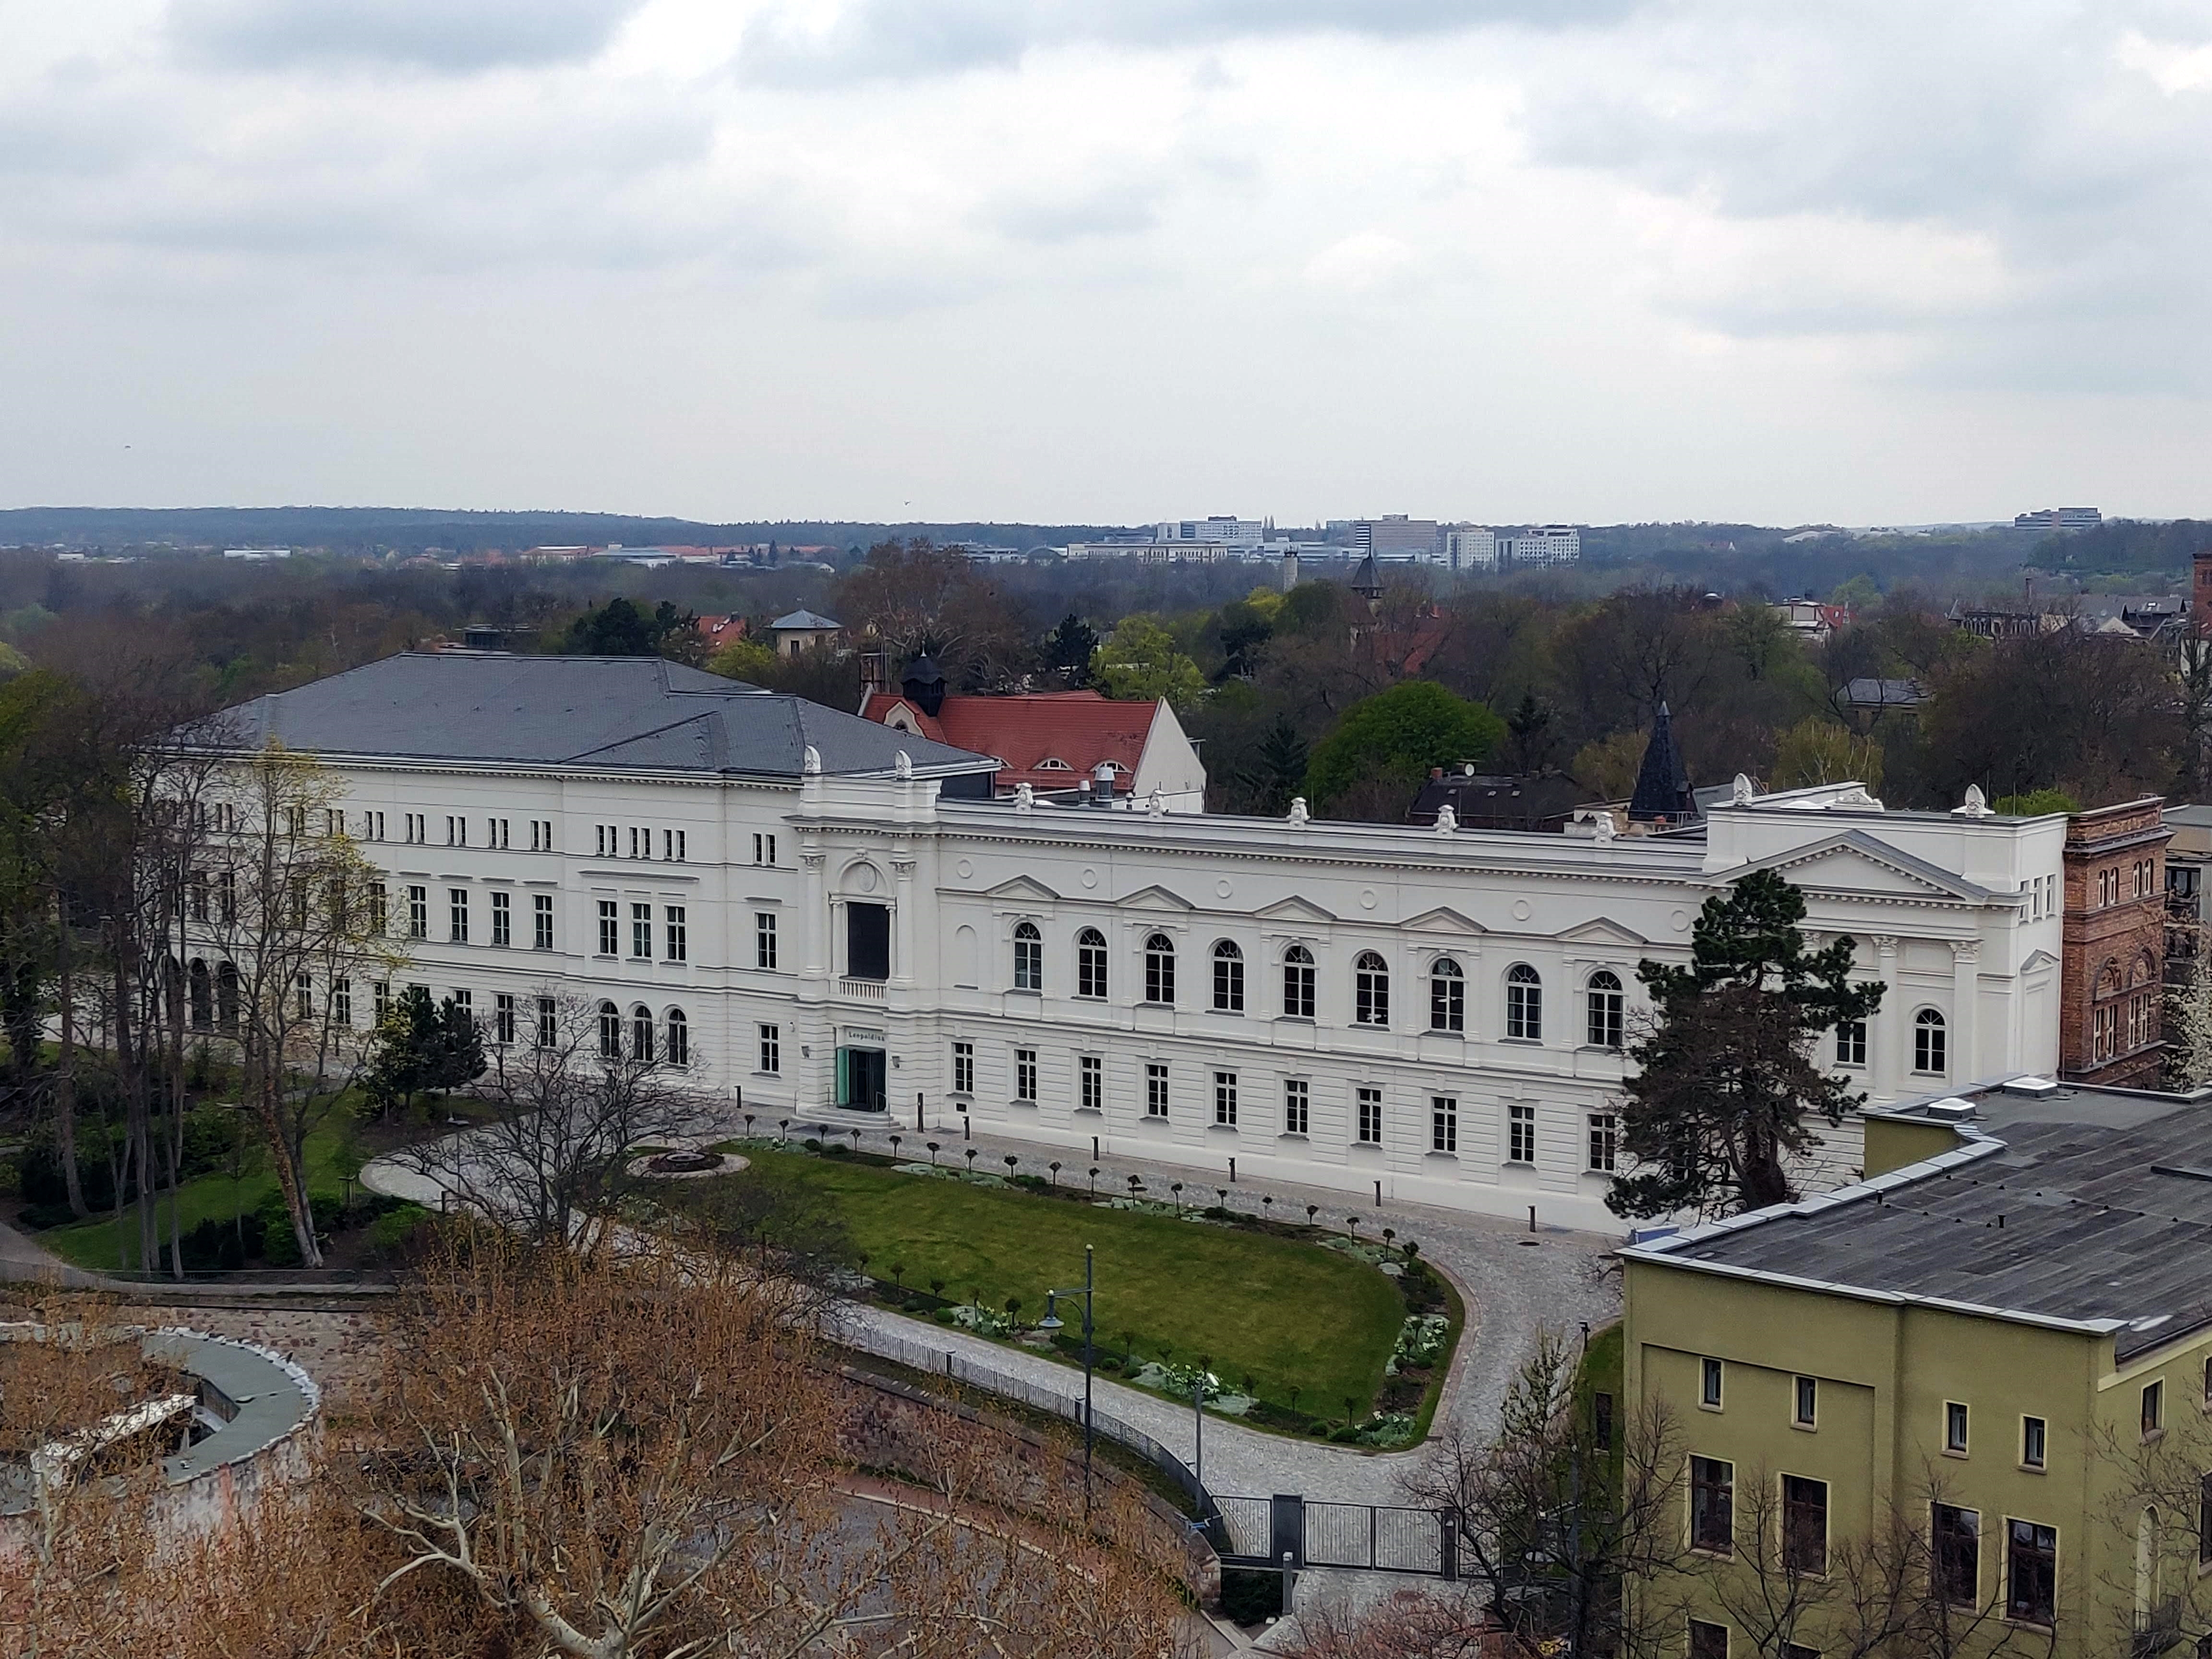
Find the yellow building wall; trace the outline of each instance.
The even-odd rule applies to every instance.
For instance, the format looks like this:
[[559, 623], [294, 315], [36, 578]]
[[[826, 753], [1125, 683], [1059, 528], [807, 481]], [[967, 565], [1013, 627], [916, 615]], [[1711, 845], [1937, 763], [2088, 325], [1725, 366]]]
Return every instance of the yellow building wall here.
[[1869, 1179], [1958, 1148], [1961, 1139], [1951, 1127], [1939, 1123], [1870, 1117], [1863, 1120], [1863, 1172]]

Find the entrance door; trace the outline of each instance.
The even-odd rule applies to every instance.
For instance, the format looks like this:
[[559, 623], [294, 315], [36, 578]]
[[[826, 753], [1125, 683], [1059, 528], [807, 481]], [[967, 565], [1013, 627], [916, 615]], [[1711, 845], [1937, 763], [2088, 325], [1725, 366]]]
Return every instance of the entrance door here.
[[839, 1105], [849, 1109], [878, 1111], [887, 1109], [887, 1059], [884, 1050], [855, 1047], [838, 1050]]

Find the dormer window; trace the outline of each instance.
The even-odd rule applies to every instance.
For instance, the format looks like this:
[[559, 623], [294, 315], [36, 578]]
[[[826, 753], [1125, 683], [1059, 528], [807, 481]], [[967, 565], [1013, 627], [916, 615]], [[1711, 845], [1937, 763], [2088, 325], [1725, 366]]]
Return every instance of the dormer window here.
[[1069, 771], [1073, 769], [1066, 763], [1055, 757], [1047, 757], [1036, 763], [1035, 769], [1041, 770]]

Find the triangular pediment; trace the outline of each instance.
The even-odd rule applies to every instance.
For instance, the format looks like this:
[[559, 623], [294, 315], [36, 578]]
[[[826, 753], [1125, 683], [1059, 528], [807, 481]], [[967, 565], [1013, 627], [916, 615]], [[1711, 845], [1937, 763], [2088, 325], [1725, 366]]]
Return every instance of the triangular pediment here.
[[2057, 965], [2060, 959], [2053, 953], [2039, 949], [2029, 955], [2022, 963], [2021, 969], [2023, 972], [2037, 971]]
[[1990, 897], [1989, 890], [1856, 830], [1784, 854], [1773, 855], [1725, 872], [1730, 882], [1753, 869], [1770, 869], [1784, 874], [1794, 885], [1841, 893], [1855, 898], [1952, 899], [1982, 901]]
[[1462, 935], [1478, 934], [1486, 931], [1480, 923], [1454, 908], [1448, 907], [1437, 907], [1409, 919], [1402, 925], [1407, 930], [1423, 933]]
[[1031, 902], [1049, 902], [1057, 900], [1060, 896], [1048, 887], [1025, 875], [1018, 877], [988, 890], [988, 896], [1000, 901]]
[[1190, 902], [1161, 886], [1156, 884], [1147, 886], [1123, 896], [1116, 902], [1121, 908], [1187, 912], [1195, 908]]
[[1273, 902], [1254, 913], [1257, 919], [1272, 921], [1311, 923], [1328, 923], [1338, 920], [1331, 912], [1301, 897], [1293, 896]]
[[1595, 945], [1642, 946], [1650, 943], [1645, 937], [1608, 918], [1598, 917], [1558, 933], [1557, 938], [1565, 943]]

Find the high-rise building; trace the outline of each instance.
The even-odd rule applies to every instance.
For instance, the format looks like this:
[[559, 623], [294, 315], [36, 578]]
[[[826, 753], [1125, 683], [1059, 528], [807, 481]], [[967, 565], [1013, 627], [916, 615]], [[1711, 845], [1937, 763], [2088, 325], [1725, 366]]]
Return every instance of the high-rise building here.
[[1495, 570], [1499, 558], [1499, 539], [1495, 530], [1481, 526], [1464, 526], [1452, 527], [1444, 532], [1442, 563], [1452, 570]]
[[2100, 509], [2095, 507], [2049, 507], [2016, 514], [2013, 523], [2015, 529], [2052, 531], [2079, 531], [2094, 528], [2103, 522]]
[[1500, 552], [1516, 567], [1544, 566], [1577, 562], [1581, 552], [1578, 528], [1570, 525], [1540, 526], [1509, 538], [1500, 538]]
[[1201, 541], [1239, 544], [1256, 544], [1262, 541], [1267, 526], [1265, 520], [1248, 520], [1228, 515], [1215, 515], [1199, 520], [1162, 521], [1157, 526], [1157, 539], [1163, 543]]
[[1436, 520], [1412, 520], [1406, 514], [1388, 514], [1380, 518], [1356, 520], [1352, 526], [1353, 549], [1360, 553], [1373, 553], [1380, 558], [1410, 556], [1425, 561], [1433, 559], [1439, 545], [1439, 526]]

